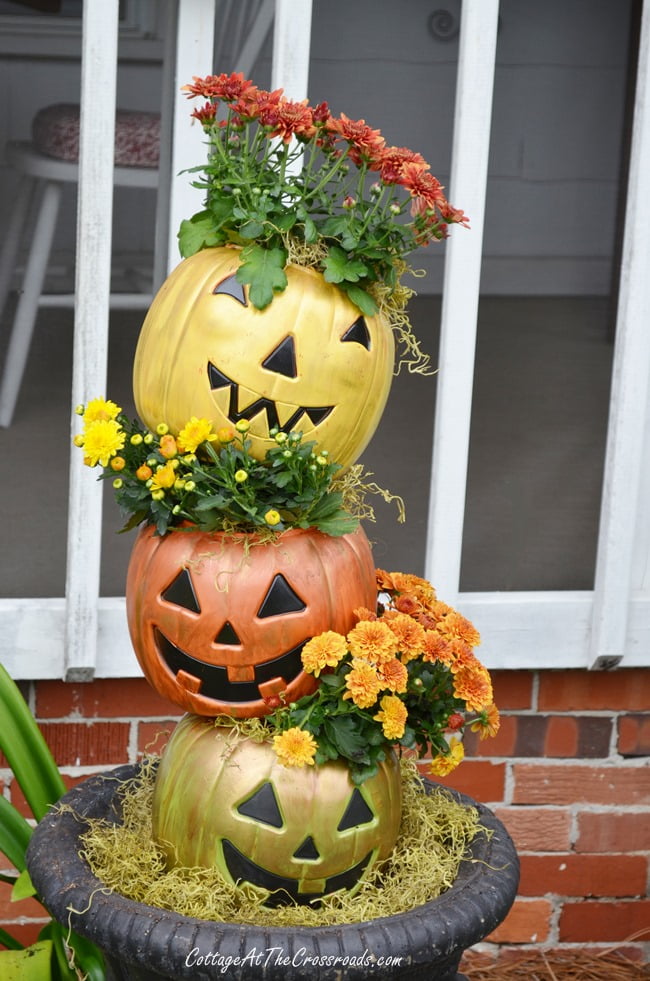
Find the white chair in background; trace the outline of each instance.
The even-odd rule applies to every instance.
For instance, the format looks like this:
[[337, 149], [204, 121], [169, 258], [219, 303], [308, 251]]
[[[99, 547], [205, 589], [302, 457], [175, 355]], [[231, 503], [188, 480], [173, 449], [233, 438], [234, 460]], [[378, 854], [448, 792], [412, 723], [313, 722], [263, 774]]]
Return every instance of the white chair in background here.
[[[64, 185], [78, 183], [79, 106], [63, 104], [45, 107], [34, 117], [32, 142], [11, 142], [6, 147], [7, 162], [22, 175], [0, 253], [0, 315], [4, 309], [16, 270], [16, 263], [26, 224], [31, 213], [35, 212], [18, 300], [13, 320], [0, 387], [0, 426], [7, 427], [11, 424], [23, 377], [39, 306], [74, 307], [74, 293], [46, 294], [44, 288]], [[157, 190], [160, 146], [160, 116], [154, 113], [118, 110], [116, 116], [114, 186]], [[145, 308], [151, 303], [151, 289], [140, 291], [112, 294], [109, 303], [113, 308], [132, 309]]]

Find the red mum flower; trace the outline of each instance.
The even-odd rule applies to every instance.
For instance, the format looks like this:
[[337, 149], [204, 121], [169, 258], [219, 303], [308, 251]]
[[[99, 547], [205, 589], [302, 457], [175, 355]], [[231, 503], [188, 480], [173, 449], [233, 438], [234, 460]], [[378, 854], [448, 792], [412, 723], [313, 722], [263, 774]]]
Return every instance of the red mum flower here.
[[381, 177], [384, 182], [390, 184], [402, 183], [402, 176], [405, 166], [410, 165], [423, 173], [429, 169], [429, 165], [420, 154], [405, 147], [386, 147], [381, 154], [379, 169], [381, 173]]
[[372, 169], [378, 169], [372, 165], [379, 163], [385, 145], [385, 141], [379, 130], [374, 130], [366, 124], [364, 120], [352, 121], [343, 112], [339, 119], [331, 117], [327, 123], [327, 129], [332, 133], [339, 136], [349, 144], [349, 158], [358, 166], [365, 162], [369, 164]]
[[228, 102], [232, 102], [251, 90], [256, 88], [250, 80], [245, 80], [242, 72], [230, 74], [210, 75], [204, 78], [194, 77], [192, 83], [184, 86], [182, 90], [187, 92], [189, 98], [200, 96], [212, 99], [218, 99]]
[[294, 135], [297, 139], [307, 141], [315, 135], [316, 129], [313, 119], [313, 113], [306, 100], [298, 102], [282, 99], [275, 105], [271, 104], [267, 109], [263, 109], [260, 114], [260, 120], [265, 127], [270, 130], [270, 136], [279, 137], [288, 144]]

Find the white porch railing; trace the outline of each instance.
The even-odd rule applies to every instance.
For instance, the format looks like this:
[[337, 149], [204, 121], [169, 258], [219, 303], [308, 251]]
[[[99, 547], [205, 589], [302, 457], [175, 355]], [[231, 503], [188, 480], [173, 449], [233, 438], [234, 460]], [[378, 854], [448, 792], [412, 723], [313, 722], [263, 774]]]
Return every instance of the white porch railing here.
[[[428, 534], [427, 575], [449, 602], [454, 602], [477, 624], [484, 638], [483, 658], [490, 668], [597, 667], [650, 664], [650, 278], [647, 273], [650, 257], [650, 0], [644, 1], [608, 443], [595, 590], [576, 592], [462, 593], [459, 585], [482, 234], [499, 0], [463, 0], [454, 145], [450, 194], [472, 217], [472, 233], [452, 236], [448, 244]], [[123, 598], [98, 598], [101, 500], [98, 484], [83, 473], [79, 453], [72, 453], [67, 598], [0, 600], [0, 659], [15, 678], [127, 677], [141, 674], [129, 641]], [[82, 114], [82, 135], [73, 405], [103, 390], [105, 379], [110, 243], [104, 231], [110, 227], [112, 141], [107, 138], [113, 119], [117, 0], [86, 0], [84, 10], [84, 58], [92, 57], [92, 77], [84, 77], [83, 104], [93, 100], [94, 114]], [[173, 0], [173, 53], [175, 105], [169, 126], [171, 157], [160, 169], [174, 176], [200, 158], [200, 131], [189, 127], [186, 105], [177, 87], [192, 75], [211, 72], [215, 0]], [[273, 82], [298, 99], [306, 95], [311, 0], [274, 0], [259, 0], [254, 36], [261, 45], [273, 12], [275, 16]], [[187, 177], [170, 180], [168, 236], [158, 240], [159, 274], [175, 263], [175, 232], [181, 217], [195, 210]], [[248, 72], [253, 54], [250, 40], [241, 52]], [[102, 85], [102, 100], [93, 95], [93, 84]]]

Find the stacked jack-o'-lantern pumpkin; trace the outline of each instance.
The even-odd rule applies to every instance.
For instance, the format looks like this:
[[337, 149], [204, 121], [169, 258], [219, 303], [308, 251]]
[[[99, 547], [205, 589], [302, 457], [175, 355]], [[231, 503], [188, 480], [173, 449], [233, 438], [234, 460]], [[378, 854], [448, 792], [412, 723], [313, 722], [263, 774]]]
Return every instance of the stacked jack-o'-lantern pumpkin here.
[[[280, 434], [300, 433], [344, 468], [351, 466], [372, 437], [387, 401], [394, 364], [393, 326], [420, 352], [404, 325], [405, 290], [399, 284], [406, 253], [446, 234], [446, 225], [465, 218], [448, 204], [422, 157], [403, 148], [387, 147], [380, 133], [363, 123], [331, 116], [325, 103], [314, 108], [262, 90], [235, 74], [195, 79], [186, 91], [209, 101], [192, 115], [201, 123], [211, 148], [199, 187], [206, 191], [206, 209], [182, 224], [179, 238], [184, 259], [158, 291], [143, 325], [135, 357], [134, 394], [139, 415], [149, 429], [177, 436], [190, 419], [207, 420], [216, 432], [243, 426], [251, 457], [263, 461]], [[332, 537], [302, 523], [269, 540], [232, 529], [210, 532], [190, 528], [144, 527], [139, 533], [128, 572], [127, 610], [132, 642], [150, 685], [188, 712], [172, 737], [159, 767], [154, 800], [154, 832], [171, 862], [217, 866], [229, 881], [251, 883], [269, 891], [268, 903], [307, 902], [338, 889], [356, 889], [373, 863], [391, 852], [400, 822], [401, 784], [392, 749], [374, 774], [355, 786], [343, 759], [301, 768], [284, 766], [269, 745], [241, 737], [237, 725], [222, 722], [261, 716], [314, 691], [320, 681], [302, 669], [301, 652], [307, 640], [329, 630], [344, 635], [356, 624], [355, 610], [376, 606], [376, 583], [369, 543], [362, 529]], [[398, 190], [410, 203], [410, 219], [398, 200]], [[377, 310], [392, 310], [391, 327]]]
[[[269, 891], [268, 903], [305, 902], [339, 889], [355, 890], [372, 864], [392, 852], [402, 812], [399, 768], [392, 754], [374, 777], [355, 787], [343, 760], [297, 771], [281, 765], [269, 743], [261, 745], [213, 722], [215, 717], [247, 718], [268, 715], [281, 699], [290, 702], [314, 690], [318, 680], [303, 670], [300, 654], [306, 641], [328, 629], [346, 634], [355, 622], [354, 610], [376, 604], [375, 572], [368, 540], [362, 529], [336, 538], [311, 528], [294, 528], [265, 543], [240, 533], [207, 533], [181, 528], [161, 537], [148, 525], [139, 532], [130, 563], [127, 584], [127, 610], [132, 642], [146, 678], [158, 692], [189, 711], [165, 750], [156, 781], [153, 829], [171, 863], [217, 866], [228, 881], [252, 883]], [[181, 263], [155, 297], [141, 331], [134, 367], [135, 398], [140, 416], [153, 430], [162, 419], [177, 433], [189, 417], [201, 415], [220, 427], [248, 419], [252, 455], [263, 457], [279, 427], [298, 428], [350, 465], [373, 434], [388, 394], [393, 366], [393, 336], [380, 317], [367, 318], [341, 293], [311, 269], [289, 268], [287, 290], [264, 312], [255, 309], [233, 276], [239, 266], [239, 249], [208, 249]]]

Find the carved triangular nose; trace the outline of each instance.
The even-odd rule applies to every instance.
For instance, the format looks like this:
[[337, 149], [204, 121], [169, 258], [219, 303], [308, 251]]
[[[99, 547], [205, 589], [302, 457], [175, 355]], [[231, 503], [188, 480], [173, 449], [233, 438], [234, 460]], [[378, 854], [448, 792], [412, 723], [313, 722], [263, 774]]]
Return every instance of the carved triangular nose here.
[[311, 836], [308, 836], [294, 853], [293, 857], [298, 859], [309, 860], [319, 859], [320, 855]]
[[293, 378], [297, 377], [296, 359], [294, 339], [288, 334], [262, 363], [263, 367], [271, 371]]

